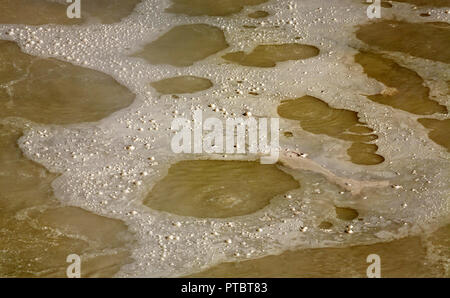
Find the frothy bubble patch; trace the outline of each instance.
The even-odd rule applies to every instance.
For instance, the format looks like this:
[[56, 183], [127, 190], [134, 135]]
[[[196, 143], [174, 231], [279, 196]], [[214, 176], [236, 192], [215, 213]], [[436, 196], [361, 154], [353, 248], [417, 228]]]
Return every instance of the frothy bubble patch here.
[[214, 26], [203, 24], [193, 24], [191, 25], [184, 25], [176, 26], [156, 40], [145, 46], [142, 51], [138, 52], [134, 56], [146, 59], [150, 64], [166, 64], [183, 67], [194, 65], [194, 62], [202, 60], [228, 47], [223, 31], [219, 28]]
[[158, 182], [156, 184], [144, 201], [144, 204], [154, 209], [181, 215], [208, 218], [219, 218], [237, 216], [252, 213], [268, 205], [271, 199], [288, 191], [299, 188], [300, 184], [291, 176], [273, 165], [263, 165], [258, 162], [238, 161], [224, 161], [206, 160], [204, 161], [183, 161], [172, 165], [167, 176]]
[[315, 46], [293, 43], [291, 44], [261, 45], [257, 46], [251, 53], [247, 54], [245, 52], [241, 51], [230, 53], [223, 56], [224, 59], [244, 66], [259, 67], [275, 67], [278, 62], [282, 62], [290, 60], [300, 60], [310, 58], [318, 55], [320, 51]]

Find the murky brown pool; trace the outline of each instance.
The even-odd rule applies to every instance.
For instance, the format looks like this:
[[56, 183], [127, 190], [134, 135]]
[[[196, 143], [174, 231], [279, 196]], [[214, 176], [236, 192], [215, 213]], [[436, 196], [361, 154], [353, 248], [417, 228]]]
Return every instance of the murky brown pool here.
[[347, 150], [352, 162], [357, 164], [368, 165], [378, 164], [384, 161], [384, 158], [376, 153], [378, 147], [374, 144], [368, 144], [377, 139], [376, 135], [372, 133], [374, 131], [364, 123], [360, 121], [357, 113], [349, 110], [332, 108], [326, 103], [319, 99], [311, 96], [304, 96], [300, 98], [282, 101], [278, 108], [278, 114], [282, 117], [287, 119], [299, 121], [302, 129], [315, 134], [324, 134], [336, 138], [352, 142], [351, 147]]
[[38, 58], [22, 53], [16, 43], [0, 41], [0, 186], [0, 276], [19, 277], [66, 277], [67, 259], [68, 252], [79, 254], [83, 259], [85, 276], [112, 276], [124, 263], [130, 262], [128, 250], [124, 247], [133, 240], [125, 225], [120, 221], [102, 217], [78, 208], [63, 206], [54, 198], [51, 183], [58, 175], [50, 173], [41, 166], [25, 158], [17, 144], [19, 138], [28, 127], [29, 121], [53, 124], [68, 124], [89, 121], [97, 121], [110, 114], [131, 104], [135, 96], [110, 77], [102, 73], [55, 60]]
[[450, 7], [450, 1], [448, 0], [392, 0], [395, 2], [400, 2], [407, 3], [419, 6], [441, 7]]
[[55, 24], [65, 24], [70, 25], [79, 24], [87, 22], [98, 22], [106, 24], [110, 24], [118, 22], [130, 14], [138, 3], [142, 1], [138, 0], [97, 0], [81, 1], [81, 19], [71, 19], [67, 17], [67, 9], [69, 4], [61, 3], [56, 1], [40, 0], [2, 0], [0, 3], [0, 24], [25, 24], [32, 25]]
[[143, 203], [151, 208], [180, 215], [210, 218], [217, 218], [237, 216], [251, 213], [263, 208], [269, 204], [270, 200], [289, 191], [300, 187], [300, 183], [291, 176], [281, 170], [275, 165], [263, 165], [258, 162], [236, 161], [222, 161], [207, 160], [203, 161], [183, 161], [172, 165], [167, 176], [157, 182]]
[[391, 59], [383, 57], [382, 55], [368, 52], [361, 52], [355, 56], [355, 62], [359, 63], [363, 68], [365, 73], [370, 77], [382, 82], [387, 88], [380, 94], [366, 96], [370, 99], [376, 102], [394, 107], [414, 114], [427, 115], [438, 113], [446, 114], [448, 112], [446, 106], [440, 104], [430, 98], [430, 89], [424, 85], [424, 81], [416, 72], [405, 67], [401, 66]]
[[251, 18], [257, 19], [264, 18], [270, 15], [271, 14], [266, 11], [257, 11], [253, 12], [247, 15]]
[[446, 148], [450, 152], [450, 119], [441, 120], [435, 119], [426, 118], [422, 118], [418, 120], [425, 128], [429, 129], [429, 136], [433, 141], [442, 146]]
[[[365, 278], [368, 264], [366, 260], [368, 255], [375, 254], [380, 256], [382, 269], [381, 273], [383, 277], [393, 278], [404, 277], [416, 278], [421, 277], [448, 276], [448, 259], [450, 255], [447, 248], [449, 244], [447, 235], [450, 231], [450, 227], [448, 226], [437, 231], [427, 238], [411, 237], [391, 242], [364, 246], [358, 246], [343, 248], [332, 248], [310, 249], [286, 252], [280, 255], [264, 257], [259, 259], [240, 262], [224, 263], [203, 272], [192, 275], [189, 277], [204, 277], [211, 278], [215, 277], [226, 278], [236, 277], [241, 278], [255, 277], [264, 278], [297, 277], [310, 278], [327, 276], [328, 277], [354, 277]], [[428, 256], [427, 250], [434, 250], [436, 259], [432, 263]]]
[[275, 67], [279, 61], [280, 62], [291, 60], [298, 60], [310, 58], [319, 55], [319, 49], [313, 46], [292, 43], [294, 44], [266, 45], [259, 45], [251, 52], [247, 54], [241, 51], [229, 53], [223, 56], [224, 59], [244, 66], [261, 67]]
[[[248, 277], [366, 277], [367, 255], [378, 254], [381, 258], [381, 277], [449, 277], [448, 172], [450, 145], [450, 123], [448, 117], [450, 25], [446, 21], [448, 0], [405, 0], [381, 1], [383, 18], [371, 21], [365, 16], [366, 1], [340, 1], [346, 5], [332, 5], [323, 0], [284, 1], [280, 0], [82, 0], [81, 20], [67, 18], [65, 1], [27, 0], [0, 0], [0, 71], [0, 277], [65, 277], [69, 253], [82, 256], [81, 277], [140, 276]], [[180, 158], [170, 149], [171, 121], [181, 114], [186, 118], [195, 108], [221, 120], [228, 117], [283, 118], [280, 133], [280, 163], [269, 165], [230, 154], [202, 155]]]
[[196, 24], [192, 25], [183, 25], [174, 27], [156, 40], [145, 46], [142, 51], [138, 52], [134, 56], [146, 59], [150, 64], [168, 64], [176, 66], [189, 66], [196, 62], [204, 59], [211, 55], [216, 53], [228, 47], [225, 37], [222, 30], [216, 27], [204, 24]]
[[447, 50], [450, 46], [450, 24], [443, 22], [415, 23], [411, 23], [403, 21], [385, 20], [379, 21], [360, 26], [356, 33], [357, 38], [369, 45], [378, 47], [383, 50], [403, 52], [413, 56], [446, 63], [450, 63], [450, 52]]
[[210, 0], [170, 0], [173, 2], [172, 6], [166, 9], [166, 12], [172, 13], [183, 14], [194, 16], [206, 15], [211, 16], [227, 16], [236, 13], [240, 12], [245, 6], [251, 6], [261, 4], [266, 2], [269, 0], [224, 0], [220, 1]]
[[35, 122], [42, 123], [63, 124], [94, 121], [100, 120], [115, 111], [125, 108], [131, 104], [135, 95], [108, 76], [100, 72], [87, 69], [53, 59], [43, 59], [34, 57], [21, 52], [20, 48], [13, 42], [0, 41], [0, 117], [22, 117]]
[[22, 121], [10, 121], [0, 120], [0, 187], [0, 256], [0, 277], [66, 277], [67, 259], [68, 254], [77, 254], [82, 257], [84, 277], [107, 277], [116, 273], [124, 263], [130, 262], [128, 249], [124, 248], [134, 240], [122, 222], [99, 216], [79, 208], [62, 206], [53, 196], [51, 182], [58, 176], [48, 172], [41, 166], [25, 158], [17, 145], [17, 140], [22, 134], [23, 126]]
[[213, 86], [212, 82], [209, 79], [192, 76], [180, 76], [178, 77], [169, 78], [154, 82], [151, 83], [151, 86], [156, 89], [159, 93], [164, 94], [176, 94], [193, 93], [209, 89]]

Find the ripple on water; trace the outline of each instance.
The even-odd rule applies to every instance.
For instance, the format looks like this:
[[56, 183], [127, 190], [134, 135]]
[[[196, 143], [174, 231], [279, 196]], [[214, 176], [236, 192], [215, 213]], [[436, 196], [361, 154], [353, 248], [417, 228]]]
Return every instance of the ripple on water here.
[[412, 56], [438, 61], [446, 63], [450, 63], [450, 30], [450, 24], [442, 22], [412, 23], [402, 21], [386, 20], [374, 22], [359, 26], [356, 32], [356, 37], [371, 46], [375, 46], [387, 51], [396, 51], [406, 53]]
[[383, 162], [384, 158], [376, 153], [378, 147], [374, 144], [366, 144], [377, 139], [377, 135], [373, 134], [373, 130], [364, 123], [360, 121], [356, 112], [343, 109], [336, 109], [329, 106], [326, 102], [311, 96], [305, 96], [300, 98], [282, 101], [278, 108], [278, 114], [283, 118], [300, 121], [300, 124], [303, 129], [314, 134], [324, 134], [336, 138], [352, 142], [351, 146], [347, 151], [353, 163], [363, 165], [375, 165]]
[[355, 55], [355, 61], [363, 67], [365, 73], [371, 78], [373, 78], [382, 83], [387, 87], [381, 94], [372, 95], [366, 96], [371, 100], [378, 103], [383, 104], [415, 114], [422, 115], [430, 115], [436, 113], [441, 113], [445, 114], [448, 112], [446, 107], [429, 98], [430, 93], [430, 89], [424, 85], [424, 80], [413, 70], [401, 66], [391, 59], [386, 58], [379, 54], [367, 52], [361, 52]]
[[146, 59], [150, 64], [166, 64], [183, 67], [190, 66], [195, 62], [202, 60], [228, 47], [223, 31], [217, 27], [204, 24], [194, 24], [190, 25], [184, 25], [176, 26], [160, 37], [156, 40], [144, 46], [142, 50], [132, 56]]
[[224, 59], [244, 66], [261, 67], [275, 67], [278, 62], [282, 62], [290, 60], [300, 60], [310, 58], [318, 55], [320, 51], [315, 46], [294, 43], [290, 44], [262, 45], [257, 46], [253, 51], [248, 54], [242, 51], [234, 52], [222, 56]]
[[282, 171], [275, 165], [263, 165], [258, 162], [238, 161], [195, 160], [193, 161], [181, 161], [171, 166], [167, 176], [155, 184], [143, 203], [151, 208], [180, 215], [208, 218], [219, 218], [237, 216], [252, 213], [267, 206], [271, 199], [288, 191], [300, 187], [299, 183], [290, 175]]
[[203, 15], [214, 16], [226, 16], [240, 12], [245, 6], [249, 6], [258, 5], [266, 2], [269, 0], [219, 0], [221, 1], [213, 0], [172, 0], [173, 3], [172, 6], [166, 9], [166, 12], [178, 14], [185, 14], [191, 16], [199, 16]]

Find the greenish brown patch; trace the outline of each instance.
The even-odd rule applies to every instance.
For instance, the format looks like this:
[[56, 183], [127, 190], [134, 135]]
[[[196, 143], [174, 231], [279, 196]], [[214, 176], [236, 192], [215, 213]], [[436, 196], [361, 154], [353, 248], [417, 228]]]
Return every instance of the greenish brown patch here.
[[48, 124], [65, 124], [83, 122], [98, 121], [114, 112], [130, 105], [134, 99], [135, 95], [107, 75], [100, 72], [80, 67], [53, 59], [36, 58], [22, 52], [14, 42], [0, 41], [0, 117], [21, 117], [36, 122]]
[[[102, 73], [55, 60], [38, 58], [22, 53], [16, 43], [0, 41], [0, 236], [0, 276], [9, 277], [66, 277], [66, 255], [74, 253], [83, 257], [83, 268], [82, 276], [112, 277], [123, 264], [130, 262], [128, 251], [125, 247], [131, 239], [123, 222], [102, 217], [78, 208], [61, 206], [53, 196], [51, 183], [58, 175], [49, 173], [44, 168], [25, 158], [17, 144], [24, 128], [24, 122], [31, 120], [37, 122], [51, 124], [64, 124], [99, 120], [128, 105], [133, 101], [134, 95], [110, 77]], [[23, 220], [16, 215], [20, 213], [27, 214]]]
[[398, 2], [407, 3], [412, 4], [418, 6], [422, 6], [441, 7], [450, 7], [450, 0], [393, 0], [391, 1]]
[[442, 146], [446, 148], [450, 153], [450, 119], [441, 120], [435, 119], [431, 119], [423, 118], [418, 120], [423, 126], [430, 130], [429, 136], [433, 141]]
[[359, 142], [354, 142], [347, 151], [347, 152], [350, 157], [352, 162], [356, 164], [367, 165], [373, 165], [382, 163], [385, 160], [383, 156], [374, 153], [376, 153], [378, 149], [378, 146], [374, 144], [370, 144]]
[[[381, 3], [381, 7], [386, 8], [392, 8], [393, 6], [390, 2], [382, 1]], [[373, 4], [370, 2], [357, 0], [363, 4], [368, 5]]]
[[51, 183], [58, 175], [49, 173], [41, 166], [25, 158], [17, 145], [17, 140], [22, 134], [22, 125], [18, 122], [10, 121], [9, 125], [0, 123], [0, 268], [0, 277], [66, 277], [67, 256], [74, 253], [82, 256], [82, 277], [111, 277], [118, 272], [121, 266], [131, 262], [129, 253], [125, 246], [133, 239], [125, 224], [121, 221], [99, 216], [79, 208], [61, 206], [53, 195]]
[[327, 230], [332, 228], [333, 226], [334, 225], [330, 222], [324, 221], [320, 223], [318, 227], [321, 229]]
[[366, 124], [360, 121], [356, 112], [343, 109], [336, 109], [329, 106], [326, 102], [311, 96], [305, 96], [300, 98], [283, 101], [278, 108], [278, 114], [283, 118], [300, 121], [300, 124], [303, 129], [314, 134], [324, 134], [339, 139], [354, 142], [347, 151], [353, 163], [364, 165], [370, 165], [379, 164], [385, 160], [382, 156], [375, 154], [378, 148], [375, 144], [360, 144], [378, 139], [375, 134], [371, 134], [372, 129], [366, 126]]
[[213, 0], [172, 0], [173, 3], [172, 6], [167, 9], [166, 8], [166, 12], [180, 14], [185, 14], [191, 16], [199, 16], [203, 15], [214, 16], [226, 16], [240, 12], [245, 6], [249, 6], [258, 5], [266, 2], [269, 0], [219, 0], [221, 1]]
[[405, 53], [413, 56], [446, 63], [450, 63], [450, 51], [447, 50], [450, 48], [450, 24], [441, 22], [419, 23], [411, 23], [402, 21], [386, 20], [374, 22], [360, 26], [356, 33], [357, 38], [371, 46], [375, 46], [386, 51], [396, 51]]
[[355, 61], [363, 67], [365, 73], [371, 78], [375, 79], [388, 87], [380, 94], [366, 96], [373, 101], [415, 114], [422, 115], [430, 115], [436, 113], [441, 113], [445, 114], [448, 112], [446, 107], [429, 98], [430, 89], [424, 85], [424, 80], [414, 71], [399, 65], [394, 60], [383, 57], [382, 55], [368, 52], [362, 52], [355, 55]]
[[164, 94], [176, 94], [193, 93], [201, 91], [206, 90], [212, 87], [213, 85], [211, 81], [207, 79], [193, 76], [181, 76], [165, 79], [151, 83], [151, 86], [155, 88], [159, 93]]
[[192, 216], [204, 218], [219, 218], [237, 216], [252, 213], [267, 206], [271, 199], [288, 191], [300, 187], [299, 183], [291, 176], [287, 174], [274, 165], [263, 165], [258, 162], [238, 161], [231, 161], [200, 160], [196, 161], [183, 161], [172, 165], [166, 177], [157, 182], [143, 203], [149, 207], [158, 210], [185, 216]]
[[277, 63], [290, 60], [298, 60], [310, 58], [318, 55], [320, 50], [313, 46], [294, 43], [290, 44], [268, 45], [258, 45], [251, 53], [247, 54], [245, 52], [241, 51], [230, 53], [223, 56], [224, 59], [244, 66], [261, 67], [275, 67]]
[[358, 213], [355, 209], [349, 208], [347, 208], [335, 207], [335, 210], [337, 218], [342, 220], [349, 221], [350, 221], [358, 217], [359, 214]]
[[25, 24], [29, 25], [60, 24], [69, 25], [80, 24], [86, 22], [100, 22], [105, 24], [109, 24], [118, 22], [123, 18], [127, 16], [133, 11], [135, 7], [141, 0], [97, 0], [81, 1], [81, 19], [71, 19], [67, 17], [67, 9], [69, 4], [63, 4], [55, 2], [43, 0], [2, 0], [0, 3], [0, 23], [5, 24]]
[[[427, 252], [428, 248], [424, 246], [424, 241], [419, 237], [409, 237], [391, 242], [369, 245], [334, 248], [299, 249], [294, 251], [287, 251], [277, 255], [273, 255], [260, 258], [235, 262], [222, 263], [204, 271], [190, 276], [194, 277], [249, 278], [295, 278], [299, 277], [308, 278], [314, 277], [319, 278], [331, 278], [354, 277], [367, 278], [367, 256], [375, 252], [381, 257], [382, 277], [448, 277], [448, 270], [444, 261], [431, 262]], [[432, 234], [433, 247], [445, 260], [450, 257], [448, 234], [450, 230], [448, 226]]]
[[146, 59], [149, 63], [157, 65], [162, 64], [184, 67], [193, 65], [194, 62], [202, 60], [228, 47], [223, 31], [216, 27], [204, 24], [195, 24], [191, 25], [184, 25], [176, 26], [156, 40], [145, 46], [142, 50], [132, 56]]
[[260, 11], [251, 12], [253, 13], [248, 14], [248, 17], [256, 19], [263, 18], [264, 18], [270, 15], [268, 12], [259, 10]]

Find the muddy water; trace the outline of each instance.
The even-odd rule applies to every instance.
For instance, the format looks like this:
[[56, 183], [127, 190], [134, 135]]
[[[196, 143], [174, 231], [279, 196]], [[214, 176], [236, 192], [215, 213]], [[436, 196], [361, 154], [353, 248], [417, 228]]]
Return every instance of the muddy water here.
[[369, 165], [379, 164], [384, 161], [384, 158], [376, 153], [378, 147], [374, 144], [367, 144], [379, 138], [373, 132], [373, 130], [364, 123], [360, 121], [357, 113], [353, 111], [342, 109], [338, 109], [331, 107], [325, 102], [317, 98], [310, 96], [306, 96], [296, 99], [282, 101], [278, 108], [278, 113], [281, 117], [292, 120], [298, 120], [303, 130], [316, 134], [324, 134], [336, 138], [352, 142], [351, 147], [347, 150], [352, 162], [356, 164]]
[[267, 11], [257, 11], [253, 12], [247, 15], [251, 18], [257, 19], [262, 18], [264, 18], [270, 15]]
[[236, 13], [240, 12], [245, 6], [251, 6], [261, 4], [266, 2], [269, 0], [223, 0], [219, 1], [213, 0], [172, 0], [173, 4], [165, 11], [169, 13], [184, 14], [191, 16], [199, 16], [203, 15], [214, 16], [227, 16]]
[[446, 49], [450, 48], [450, 24], [442, 22], [416, 23], [411, 23], [402, 21], [382, 20], [383, 21], [369, 23], [365, 25], [360, 26], [356, 33], [357, 38], [369, 45], [378, 47], [383, 50], [403, 52], [413, 56], [446, 63], [450, 63], [450, 52]]
[[336, 211], [336, 216], [338, 219], [350, 221], [358, 217], [359, 214], [358, 213], [355, 209], [349, 208], [336, 207], [335, 209]]
[[46, 0], [2, 0], [0, 3], [0, 23], [7, 24], [25, 24], [32, 25], [55, 24], [64, 24], [68, 25], [79, 24], [87, 22], [100, 22], [106, 24], [116, 23], [131, 13], [140, 0], [96, 0], [82, 1], [81, 10], [81, 19], [71, 19], [67, 17], [67, 12], [68, 4], [63, 1], [59, 2]]
[[67, 124], [88, 121], [97, 121], [117, 110], [124, 108], [132, 102], [134, 95], [110, 77], [102, 73], [55, 60], [38, 58], [22, 53], [16, 43], [0, 41], [0, 178], [0, 252], [0, 276], [29, 277], [43, 276], [64, 277], [67, 266], [66, 259], [68, 254], [75, 253], [81, 256], [86, 276], [111, 276], [117, 272], [123, 264], [131, 261], [126, 246], [132, 239], [123, 222], [102, 217], [78, 208], [62, 206], [53, 196], [51, 183], [58, 175], [49, 173], [41, 166], [25, 158], [17, 144], [18, 139], [29, 126], [28, 121], [55, 124]]
[[156, 89], [159, 93], [164, 94], [176, 94], [193, 93], [201, 91], [206, 90], [212, 87], [213, 85], [211, 81], [207, 79], [193, 76], [180, 76], [178, 77], [169, 78], [154, 82], [151, 83], [151, 86]]
[[[450, 276], [448, 260], [450, 256], [448, 237], [444, 237], [450, 233], [450, 225], [437, 231], [427, 238], [413, 237], [398, 240], [388, 243], [342, 248], [332, 248], [310, 249], [295, 251], [289, 251], [277, 256], [270, 256], [254, 260], [230, 263], [224, 263], [203, 272], [191, 275], [193, 277], [260, 277], [271, 277], [275, 278], [284, 277], [356, 277], [365, 278], [368, 265], [366, 261], [367, 255], [376, 254], [380, 256], [381, 270], [381, 276], [393, 278], [398, 277], [421, 277]], [[428, 251], [433, 251], [433, 258], [429, 257]]]
[[43, 59], [24, 54], [16, 44], [12, 42], [0, 41], [0, 117], [22, 117], [32, 121], [41, 123], [64, 124], [80, 122], [96, 121], [110, 115], [112, 111], [120, 110], [130, 105], [135, 96], [124, 87], [120, 85], [112, 78], [100, 72], [87, 69], [53, 59]]
[[382, 82], [387, 88], [380, 94], [367, 96], [370, 100], [415, 114], [424, 115], [428, 115], [436, 113], [441, 113], [445, 114], [448, 112], [446, 107], [431, 99], [430, 96], [430, 89], [424, 85], [424, 81], [416, 72], [405, 67], [401, 66], [391, 59], [383, 57], [382, 55], [368, 52], [363, 52], [355, 55], [355, 62], [359, 63], [363, 68], [365, 73], [370, 77]]
[[[74, 79], [78, 87], [99, 90], [99, 116], [86, 105], [72, 113], [62, 103], [48, 112], [40, 102], [55, 93], [53, 100], [71, 96], [53, 87], [44, 77], [56, 73], [64, 79], [66, 74], [53, 67], [43, 68], [46, 75], [35, 78], [43, 87], [43, 97], [33, 91], [33, 96], [38, 98], [36, 110], [14, 106], [14, 101], [27, 105], [36, 101], [16, 99], [14, 94], [27, 95], [7, 86], [21, 83], [14, 77], [2, 82], [1, 97], [6, 99], [5, 110], [11, 105], [21, 111], [14, 116], [29, 117], [50, 124], [63, 124], [107, 118], [102, 122], [62, 127], [47, 125], [42, 127], [16, 119], [2, 119], [2, 132], [12, 140], [0, 142], [12, 147], [2, 151], [5, 171], [0, 196], [2, 229], [1, 266], [8, 276], [63, 276], [67, 253], [83, 254], [83, 276], [178, 276], [192, 273], [186, 262], [196, 271], [228, 261], [208, 271], [207, 276], [365, 276], [367, 254], [381, 254], [383, 276], [449, 276], [443, 265], [448, 258], [448, 228], [432, 233], [414, 230], [414, 226], [434, 228], [448, 217], [448, 162], [445, 151], [437, 150], [425, 133], [429, 129], [431, 139], [437, 130], [442, 136], [448, 129], [432, 120], [423, 121], [424, 129], [406, 113], [391, 117], [380, 104], [360, 104], [364, 94], [376, 94], [383, 86], [371, 83], [353, 58], [355, 44], [362, 44], [353, 37], [352, 27], [367, 22], [363, 3], [331, 6], [323, 0], [269, 1], [266, 8], [277, 15], [260, 21], [256, 30], [241, 30], [252, 12], [266, 7], [250, 7], [263, 1], [209, 1], [173, 1], [143, 0], [144, 4], [127, 22], [111, 26], [77, 26], [38, 28], [15, 28], [16, 35], [5, 35], [12, 26], [2, 26], [1, 36], [25, 43], [32, 33], [40, 37], [44, 44], [30, 44], [28, 50], [44, 58], [62, 50], [95, 68], [111, 75], [137, 93], [136, 105], [108, 117], [109, 113], [121, 108], [104, 100], [104, 96], [120, 92], [116, 82], [87, 74], [85, 85]], [[280, 148], [298, 152], [306, 148], [311, 156], [296, 155], [282, 156], [286, 168], [266, 167], [246, 161], [226, 161], [203, 164], [194, 161], [175, 163], [168, 141], [171, 115], [181, 112], [187, 115], [194, 105], [220, 117], [226, 113], [240, 115], [249, 111], [261, 117], [276, 117], [278, 98], [294, 98], [298, 94], [322, 94], [316, 102], [292, 117], [293, 126], [309, 126], [314, 137], [305, 129], [290, 127], [297, 137], [301, 134], [305, 142], [296, 146], [294, 138], [281, 138]], [[159, 96], [165, 91], [149, 84], [163, 78], [181, 77], [209, 78], [215, 85], [190, 97], [173, 100]], [[445, 73], [445, 64], [419, 60], [412, 69], [429, 74], [426, 79], [430, 94], [442, 94], [436, 73]], [[51, 174], [36, 164], [16, 173], [15, 159], [28, 163], [17, 147], [17, 139], [24, 132], [19, 145], [26, 156], [61, 175]], [[162, 83], [168, 94], [194, 90], [194, 86], [184, 87], [184, 80]], [[302, 43], [318, 45], [306, 56], [319, 57], [298, 62], [305, 49], [289, 43], [297, 37]], [[81, 209], [60, 205], [52, 195], [51, 181], [58, 199], [116, 219], [105, 218]], [[417, 21], [395, 4], [385, 11], [412, 22]], [[237, 60], [226, 64], [221, 58], [229, 44], [243, 53], [228, 53]], [[420, 88], [421, 100], [415, 106], [434, 105], [427, 100], [433, 97]], [[370, 51], [383, 50], [383, 55], [401, 65], [393, 56], [406, 55], [401, 51], [392, 55], [374, 44]], [[391, 87], [380, 80], [387, 87], [382, 95], [395, 96], [402, 86]], [[2, 76], [14, 75], [22, 65], [16, 61]], [[72, 98], [74, 102], [86, 97], [93, 106], [93, 98], [87, 92]], [[348, 110], [332, 108], [336, 100], [344, 100]], [[139, 52], [142, 59], [127, 57], [124, 51]], [[134, 239], [130, 264], [126, 245]], [[352, 162], [377, 166], [360, 167], [347, 162], [346, 151]], [[58, 36], [69, 42], [58, 46], [52, 42]], [[88, 33], [91, 37], [80, 44], [79, 33]], [[234, 15], [230, 17], [207, 17], [216, 13]], [[149, 34], [161, 36], [151, 39], [146, 57]], [[445, 28], [444, 23], [433, 23], [432, 27]], [[378, 145], [389, 162], [377, 153]], [[94, 82], [104, 82], [107, 88], [97, 86]], [[142, 199], [155, 211], [142, 206]], [[368, 245], [380, 241], [392, 241], [384, 244]], [[128, 229], [137, 233], [130, 239]], [[11, 185], [13, 195], [4, 190]], [[167, 13], [171, 6], [180, 10]], [[398, 240], [411, 234], [422, 235]], [[241, 67], [245, 65], [273, 68]], [[27, 81], [29, 76], [17, 73]], [[154, 187], [149, 194], [146, 185]], [[314, 123], [314, 116], [323, 123]], [[442, 46], [433, 41], [430, 46]]]
[[42, 0], [2, 0], [0, 3], [0, 23], [7, 24], [26, 24], [31, 25], [54, 24], [77, 24], [81, 23], [81, 20], [75, 19], [69, 19], [66, 12], [67, 6], [59, 3]]
[[78, 208], [62, 206], [52, 195], [52, 189], [50, 185], [57, 175], [49, 173], [41, 166], [25, 158], [17, 145], [17, 139], [22, 135], [23, 125], [22, 121], [11, 121], [7, 124], [0, 124], [0, 236], [2, 240], [0, 244], [0, 277], [65, 277], [67, 268], [66, 257], [72, 253], [80, 255], [85, 268], [83, 272], [85, 276], [109, 277], [116, 273], [122, 265], [130, 261], [128, 252], [124, 247], [133, 240], [124, 223], [96, 215]]
[[[393, 6], [390, 2], [384, 1], [381, 2], [381, 7], [386, 8], [391, 8]], [[368, 5], [370, 5], [372, 2], [361, 1], [357, 0], [358, 2]]]
[[268, 205], [271, 199], [301, 186], [293, 177], [279, 169], [274, 165], [263, 165], [258, 162], [234, 161], [218, 161], [208, 160], [206, 161], [182, 161], [170, 167], [168, 175], [155, 185], [143, 203], [154, 209], [181, 215], [208, 218], [217, 218], [237, 216], [252, 213]]
[[202, 60], [228, 47], [223, 31], [216, 27], [204, 24], [196, 24], [192, 25], [183, 25], [174, 27], [156, 40], [144, 46], [143, 50], [133, 56], [146, 59], [150, 64], [168, 64], [181, 67], [193, 65], [194, 62]]
[[295, 44], [266, 45], [259, 45], [251, 52], [247, 54], [242, 51], [229, 53], [223, 56], [224, 59], [244, 66], [261, 67], [275, 67], [278, 62], [282, 62], [290, 60], [298, 60], [310, 58], [319, 55], [319, 49], [313, 46], [293, 43]]
[[450, 153], [450, 119], [441, 120], [435, 119], [423, 118], [418, 120], [425, 128], [430, 129], [429, 136], [433, 141], [442, 146], [446, 148]]
[[407, 3], [419, 6], [441, 7], [450, 7], [450, 0], [392, 0], [395, 2], [400, 2]]

